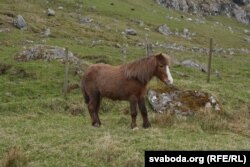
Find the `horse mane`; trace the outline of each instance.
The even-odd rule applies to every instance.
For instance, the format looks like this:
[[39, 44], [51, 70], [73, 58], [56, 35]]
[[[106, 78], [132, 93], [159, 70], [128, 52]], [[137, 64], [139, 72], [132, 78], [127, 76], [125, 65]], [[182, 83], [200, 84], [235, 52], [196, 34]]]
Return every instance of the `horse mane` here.
[[121, 68], [127, 79], [135, 79], [139, 81], [143, 84], [147, 84], [149, 81], [153, 76], [155, 69], [157, 65], [157, 62], [155, 56], [148, 56], [150, 57], [143, 58], [127, 64], [122, 65]]

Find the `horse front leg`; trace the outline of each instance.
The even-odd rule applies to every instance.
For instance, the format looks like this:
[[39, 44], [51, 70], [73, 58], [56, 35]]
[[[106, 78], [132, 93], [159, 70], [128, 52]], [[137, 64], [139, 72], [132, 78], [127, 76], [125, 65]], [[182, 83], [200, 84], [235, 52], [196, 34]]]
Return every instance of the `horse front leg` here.
[[144, 128], [148, 128], [152, 126], [151, 125], [148, 119], [147, 108], [146, 110], [145, 101], [143, 97], [139, 99], [138, 104], [140, 110], [143, 120], [143, 126]]
[[132, 129], [137, 128], [136, 120], [137, 114], [137, 106], [136, 108], [137, 101], [135, 99], [131, 99], [133, 100], [130, 100], [130, 104], [131, 116], [132, 119], [131, 126]]

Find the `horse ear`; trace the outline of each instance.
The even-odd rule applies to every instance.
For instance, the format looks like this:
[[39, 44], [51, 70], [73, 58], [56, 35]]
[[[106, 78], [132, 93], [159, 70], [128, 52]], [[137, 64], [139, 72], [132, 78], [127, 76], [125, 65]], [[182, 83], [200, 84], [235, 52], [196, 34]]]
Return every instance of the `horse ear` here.
[[164, 56], [163, 53], [158, 53], [154, 56], [158, 59], [156, 60], [160, 60], [159, 61], [163, 59]]
[[161, 62], [161, 61], [165, 61], [167, 65], [168, 64], [170, 67], [171, 63], [171, 59], [169, 55], [163, 53], [159, 53], [155, 55], [157, 60]]

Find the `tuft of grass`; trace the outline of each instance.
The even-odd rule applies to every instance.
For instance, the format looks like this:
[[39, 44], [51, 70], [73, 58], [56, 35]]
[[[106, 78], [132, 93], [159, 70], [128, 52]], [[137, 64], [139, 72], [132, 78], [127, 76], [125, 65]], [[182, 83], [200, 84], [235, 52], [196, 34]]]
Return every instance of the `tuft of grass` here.
[[197, 111], [191, 119], [196, 122], [198, 123], [202, 130], [209, 132], [217, 132], [225, 130], [228, 130], [228, 119], [226, 115], [223, 112], [219, 113], [212, 110], [202, 109], [201, 109]]
[[11, 148], [7, 151], [7, 152], [3, 159], [2, 160], [2, 167], [27, 167], [28, 163], [28, 160], [25, 154], [20, 147], [16, 146], [15, 146]]
[[151, 121], [152, 123], [157, 125], [166, 127], [167, 126], [171, 127], [174, 123], [175, 120], [174, 115], [169, 112], [165, 112], [161, 114], [157, 113], [153, 113], [152, 118], [151, 116]]
[[115, 161], [117, 160], [120, 155], [124, 150], [122, 149], [121, 144], [117, 139], [109, 134], [106, 134], [95, 142], [100, 143], [94, 147], [96, 147], [91, 154], [93, 158], [94, 157], [95, 157], [97, 161], [103, 162], [106, 163], [111, 164]]
[[235, 112], [230, 113], [229, 118], [228, 125], [230, 129], [236, 133], [237, 133], [250, 137], [250, 121], [249, 123], [250, 115], [250, 104], [248, 104], [239, 109], [234, 111]]

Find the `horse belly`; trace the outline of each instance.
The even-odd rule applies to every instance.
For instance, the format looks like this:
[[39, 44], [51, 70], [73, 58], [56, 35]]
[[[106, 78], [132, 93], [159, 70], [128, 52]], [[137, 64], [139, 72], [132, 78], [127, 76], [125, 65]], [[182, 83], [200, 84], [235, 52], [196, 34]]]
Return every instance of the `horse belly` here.
[[102, 97], [106, 97], [113, 100], [126, 100], [127, 93], [122, 87], [122, 85], [116, 85], [112, 83], [111, 83], [109, 84], [108, 84], [99, 88], [99, 91]]
[[113, 100], [129, 100], [131, 96], [141, 96], [142, 93], [144, 89], [144, 86], [143, 88], [137, 84], [132, 81], [129, 81], [121, 79], [119, 80], [114, 80], [112, 81], [108, 84], [102, 86], [102, 88], [99, 88], [99, 91], [102, 97], [106, 97]]

